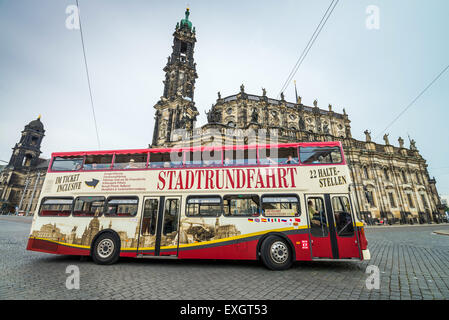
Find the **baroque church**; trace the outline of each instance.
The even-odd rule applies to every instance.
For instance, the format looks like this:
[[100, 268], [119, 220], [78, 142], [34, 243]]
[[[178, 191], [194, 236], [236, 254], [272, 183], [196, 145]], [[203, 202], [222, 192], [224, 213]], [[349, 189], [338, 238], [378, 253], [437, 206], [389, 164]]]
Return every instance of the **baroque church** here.
[[[402, 138], [398, 137], [398, 146], [391, 144], [388, 135], [384, 136], [384, 145], [372, 142], [369, 130], [365, 131], [366, 141], [359, 141], [352, 137], [349, 117], [345, 110], [341, 113], [335, 111], [331, 105], [324, 109], [320, 108], [316, 99], [312, 106], [304, 105], [298, 95], [295, 102], [286, 101], [282, 93], [280, 99], [269, 98], [263, 88], [261, 94], [246, 93], [243, 83], [236, 94], [224, 98], [218, 91], [218, 98], [207, 113], [207, 124], [196, 128], [196, 121], [199, 114], [194, 101], [195, 82], [198, 77], [194, 60], [194, 49], [196, 41], [196, 31], [189, 19], [190, 12], [187, 8], [184, 18], [176, 25], [173, 40], [172, 52], [164, 68], [165, 74], [163, 94], [155, 106], [155, 123], [151, 148], [209, 145], [300, 142], [313, 141], [342, 141], [347, 162], [351, 170], [352, 186], [355, 196], [355, 200], [363, 219], [369, 224], [382, 220], [388, 223], [429, 223], [442, 221], [442, 207], [434, 179], [429, 176], [426, 160], [422, 157], [412, 139], [407, 149]], [[19, 142], [15, 146], [9, 163], [0, 173], [0, 204], [32, 214], [36, 206], [49, 161], [39, 158], [41, 144], [45, 131], [40, 118], [30, 122], [23, 131]]]
[[173, 40], [172, 52], [164, 69], [165, 75], [163, 95], [154, 107], [156, 111], [152, 148], [169, 147], [266, 143], [279, 143], [317, 141], [341, 141], [351, 172], [354, 193], [364, 221], [371, 222], [383, 220], [389, 223], [424, 223], [441, 221], [442, 208], [434, 177], [430, 179], [426, 161], [420, 154], [415, 141], [411, 139], [409, 148], [405, 147], [403, 138], [398, 137], [398, 147], [390, 144], [388, 134], [384, 135], [384, 145], [372, 142], [369, 130], [365, 131], [366, 138], [364, 142], [352, 138], [349, 116], [344, 109], [342, 114], [334, 111], [331, 104], [325, 109], [320, 108], [316, 99], [312, 106], [304, 105], [298, 95], [295, 102], [286, 101], [282, 93], [279, 99], [268, 98], [265, 88], [260, 94], [246, 93], [243, 83], [236, 94], [224, 98], [218, 91], [218, 98], [207, 113], [207, 123], [199, 128], [194, 125], [199, 114], [194, 102], [195, 81], [198, 77], [194, 60], [194, 49], [196, 41], [196, 31], [189, 19], [190, 12], [187, 8], [184, 18], [176, 25]]
[[32, 213], [36, 207], [41, 189], [43, 184], [49, 163], [49, 160], [40, 158], [41, 152], [41, 144], [45, 134], [44, 126], [39, 117], [27, 124], [21, 134], [19, 142], [15, 144], [11, 157], [7, 165], [0, 172], [0, 212], [9, 212], [22, 211], [26, 213]]

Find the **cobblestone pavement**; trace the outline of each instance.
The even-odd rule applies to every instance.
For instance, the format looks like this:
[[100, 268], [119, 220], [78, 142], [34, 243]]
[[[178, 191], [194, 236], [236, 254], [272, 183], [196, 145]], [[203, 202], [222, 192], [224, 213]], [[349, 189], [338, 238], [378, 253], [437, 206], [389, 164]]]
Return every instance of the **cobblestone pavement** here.
[[[433, 234], [435, 230], [449, 230], [449, 225], [414, 226], [397, 228], [367, 228], [366, 232], [372, 257], [371, 261], [361, 262], [297, 262], [290, 270], [277, 272], [267, 270], [257, 262], [239, 261], [195, 261], [135, 259], [121, 259], [117, 264], [110, 266], [95, 265], [89, 258], [81, 261], [79, 257], [62, 256], [26, 251], [26, 241], [31, 224], [0, 219], [0, 299], [223, 299], [345, 299], [449, 299], [449, 236]], [[380, 289], [367, 290], [365, 283], [367, 278], [366, 267], [371, 264], [378, 266], [380, 270]], [[70, 265], [77, 265], [80, 271], [80, 289], [68, 290], [65, 285], [68, 275], [65, 268]]]

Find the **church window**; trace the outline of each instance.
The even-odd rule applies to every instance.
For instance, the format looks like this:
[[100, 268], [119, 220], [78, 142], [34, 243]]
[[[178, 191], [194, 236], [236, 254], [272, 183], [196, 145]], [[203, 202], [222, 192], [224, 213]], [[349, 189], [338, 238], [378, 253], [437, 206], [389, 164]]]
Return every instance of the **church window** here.
[[375, 207], [374, 197], [373, 195], [373, 191], [368, 190], [364, 192], [366, 193], [365, 194], [366, 200], [371, 207]]
[[231, 127], [235, 127], [235, 123], [232, 121], [231, 121], [227, 123], [227, 126]]
[[34, 136], [32, 137], [31, 138], [31, 145], [33, 146], [37, 145], [38, 139], [39, 138]]
[[416, 172], [416, 177], [417, 183], [422, 184], [420, 177], [420, 176], [419, 172]]
[[31, 164], [31, 162], [33, 158], [33, 156], [29, 154], [26, 154], [23, 160], [23, 161], [22, 165], [25, 166], [30, 166]]
[[407, 193], [407, 196], [410, 208], [414, 208], [415, 207], [414, 204], [412, 197], [413, 196], [409, 193]]
[[389, 173], [387, 168], [384, 168], [384, 172], [385, 180], [388, 181], [390, 180]]
[[394, 198], [393, 192], [389, 192], [388, 194], [390, 203], [390, 206], [393, 208], [397, 207], [396, 206]]
[[408, 182], [407, 179], [405, 170], [402, 170], [402, 175], [403, 183], [407, 183]]
[[187, 43], [185, 42], [181, 42], [181, 44], [180, 53], [184, 55], [187, 53]]
[[363, 169], [364, 175], [366, 179], [369, 179], [369, 177], [370, 179], [368, 170], [367, 166], [364, 166]]
[[424, 209], [429, 209], [428, 203], [424, 194], [421, 194], [421, 198], [424, 206], [426, 208]]

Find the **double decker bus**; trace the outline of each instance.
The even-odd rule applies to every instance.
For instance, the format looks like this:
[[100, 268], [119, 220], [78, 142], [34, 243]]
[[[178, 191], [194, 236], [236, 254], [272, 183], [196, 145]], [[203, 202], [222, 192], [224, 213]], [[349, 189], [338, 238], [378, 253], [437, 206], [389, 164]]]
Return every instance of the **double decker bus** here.
[[370, 258], [363, 226], [350, 191], [350, 175], [340, 142], [318, 142], [261, 145], [125, 150], [53, 153], [34, 217], [27, 246], [28, 250], [58, 254], [91, 256], [97, 264], [113, 264], [121, 257], [139, 257], [143, 258], [166, 257], [181, 259], [227, 259], [260, 260], [268, 269], [279, 270], [288, 269], [295, 260], [361, 260]]

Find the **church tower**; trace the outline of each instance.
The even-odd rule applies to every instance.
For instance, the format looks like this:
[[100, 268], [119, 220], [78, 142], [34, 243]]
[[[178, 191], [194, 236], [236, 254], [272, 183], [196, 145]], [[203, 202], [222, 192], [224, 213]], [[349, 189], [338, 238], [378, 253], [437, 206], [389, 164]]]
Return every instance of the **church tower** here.
[[173, 38], [172, 54], [168, 58], [167, 64], [164, 69], [165, 73], [164, 88], [163, 95], [158, 103], [154, 106], [156, 110], [155, 125], [154, 129], [152, 147], [165, 146], [170, 146], [181, 138], [176, 137], [175, 132], [178, 129], [182, 129], [192, 133], [198, 113], [194, 101], [194, 91], [195, 79], [198, 77], [196, 71], [196, 65], [193, 58], [194, 48], [196, 40], [195, 33], [195, 29], [189, 19], [190, 12], [187, 7], [185, 14], [185, 18], [180, 21], [176, 26]]
[[28, 125], [27, 124], [22, 132], [21, 140], [14, 146], [12, 155], [9, 162], [8, 166], [16, 168], [33, 167], [37, 165], [39, 161], [39, 157], [41, 153], [40, 149], [42, 140], [45, 132], [44, 127], [41, 121], [40, 122], [40, 116], [35, 120], [31, 121]]

